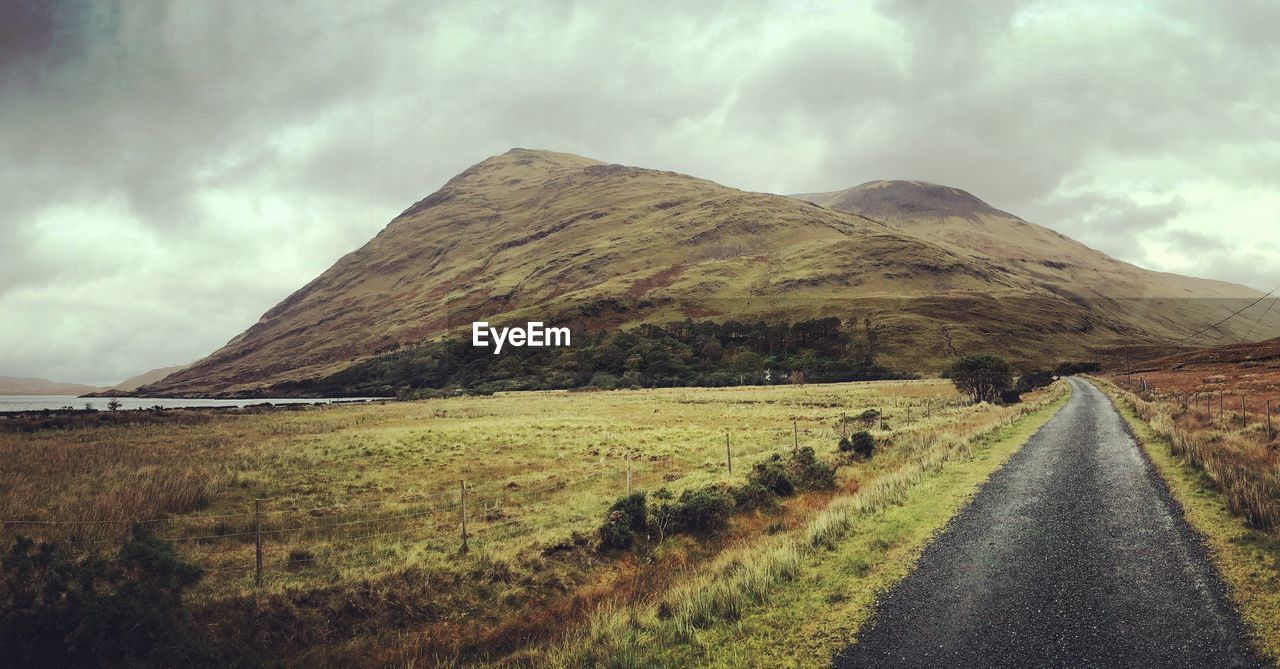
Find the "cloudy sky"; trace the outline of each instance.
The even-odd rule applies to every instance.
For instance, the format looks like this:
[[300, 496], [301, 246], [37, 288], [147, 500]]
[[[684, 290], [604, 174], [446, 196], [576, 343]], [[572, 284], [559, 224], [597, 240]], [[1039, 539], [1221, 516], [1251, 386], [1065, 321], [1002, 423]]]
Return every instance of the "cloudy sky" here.
[[692, 3], [582, 2], [126, 2], [6, 0], [0, 12], [0, 374], [106, 384], [154, 367], [190, 362], [216, 348], [459, 170], [514, 146], [569, 151], [608, 161], [687, 172], [745, 189], [782, 193], [839, 189], [877, 178], [913, 178], [959, 186], [998, 206], [1145, 267], [1239, 281], [1267, 291], [1280, 284], [1280, 45], [1280, 5], [1270, 2], [1020, 2], [1008, 0], [839, 3]]

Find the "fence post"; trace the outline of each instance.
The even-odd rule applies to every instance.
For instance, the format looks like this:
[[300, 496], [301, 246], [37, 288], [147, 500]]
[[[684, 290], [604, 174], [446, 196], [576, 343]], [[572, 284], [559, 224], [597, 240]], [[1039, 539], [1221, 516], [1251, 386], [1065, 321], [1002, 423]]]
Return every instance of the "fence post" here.
[[793, 452], [798, 453], [798, 420], [793, 417]]
[[906, 420], [907, 426], [911, 426], [912, 420], [911, 406], [909, 403], [907, 407]]
[[725, 442], [727, 466], [728, 475], [731, 477], [733, 472], [732, 467], [732, 458], [730, 440], [730, 436], [727, 431], [725, 437]]
[[263, 568], [262, 524], [261, 509], [261, 499], [255, 499], [254, 505], [255, 525], [255, 551], [256, 555], [255, 568], [255, 587], [260, 588], [262, 584]]
[[1266, 407], [1267, 414], [1266, 418], [1267, 432], [1269, 438], [1273, 438], [1274, 434], [1272, 424], [1272, 401], [1268, 398]]
[[461, 538], [462, 541], [461, 552], [466, 554], [469, 550], [466, 508], [466, 487], [465, 480], [460, 480], [460, 506]]
[[632, 493], [632, 471], [631, 460], [629, 456], [629, 451], [624, 454], [624, 458], [626, 463], [626, 492], [628, 496]]
[[1241, 400], [1241, 412], [1242, 426], [1246, 428], [1248, 427], [1248, 422], [1246, 400], [1244, 395], [1242, 393]]

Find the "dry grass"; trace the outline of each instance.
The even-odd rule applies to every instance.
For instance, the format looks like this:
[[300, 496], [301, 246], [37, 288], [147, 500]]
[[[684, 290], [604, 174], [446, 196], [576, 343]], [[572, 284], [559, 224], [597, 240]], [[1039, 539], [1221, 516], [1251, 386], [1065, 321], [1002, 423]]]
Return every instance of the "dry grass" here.
[[[163, 535], [178, 538], [180, 553], [210, 570], [191, 599], [221, 637], [255, 652], [289, 653], [290, 663], [433, 663], [521, 656], [528, 644], [554, 639], [606, 603], [651, 602], [729, 559], [720, 556], [760, 542], [795, 542], [770, 563], [753, 564], [717, 603], [679, 605], [681, 624], [694, 625], [731, 613], [735, 601], [754, 601], [787, 574], [787, 550], [806, 555], [845, 531], [844, 502], [830, 507], [831, 493], [802, 494], [774, 514], [741, 516], [724, 537], [702, 543], [679, 537], [636, 559], [597, 555], [588, 541], [607, 503], [624, 490], [628, 455], [635, 487], [685, 487], [725, 480], [724, 439], [727, 430], [734, 446], [734, 479], [742, 479], [752, 462], [797, 442], [832, 457], [835, 418], [873, 407], [884, 409], [890, 429], [876, 432], [885, 444], [875, 459], [841, 469], [841, 492], [876, 499], [910, 484], [908, 471], [933, 466], [974, 433], [1018, 415], [1018, 409], [965, 405], [945, 381], [912, 381], [725, 389], [682, 389], [588, 393], [543, 392], [216, 417], [196, 424], [145, 424], [0, 435], [0, 516], [9, 519], [113, 522], [93, 525], [8, 525], [4, 532], [45, 534], [109, 549], [130, 518], [149, 519]], [[264, 499], [265, 586], [252, 589], [254, 499]], [[471, 554], [460, 557], [456, 482], [464, 477], [474, 487], [467, 500]], [[262, 628], [247, 638], [239, 623], [256, 618]]]
[[1061, 399], [1065, 390], [1062, 386], [1045, 393], [1036, 401], [1005, 412], [959, 438], [948, 433], [921, 440], [897, 464], [855, 492], [833, 497], [821, 511], [794, 532], [759, 539], [756, 543], [729, 551], [661, 597], [628, 605], [606, 604], [573, 635], [532, 662], [535, 666], [598, 667], [655, 667], [659, 650], [695, 641], [698, 631], [719, 623], [739, 620], [750, 608], [765, 603], [775, 590], [796, 579], [807, 561], [835, 548], [857, 523], [868, 519], [887, 507], [900, 503], [917, 483], [940, 471], [949, 460], [973, 457], [975, 444], [994, 432]]
[[[1239, 460], [1211, 452], [1218, 450], [1210, 441], [1190, 432], [1192, 428], [1181, 423], [1199, 421], [1195, 416], [1175, 418], [1183, 409], [1176, 403], [1172, 409], [1167, 403], [1142, 399], [1111, 384], [1103, 384], [1119, 400], [1118, 405], [1180, 505], [1187, 520], [1205, 537], [1211, 558], [1227, 585], [1231, 596], [1251, 630], [1256, 646], [1275, 666], [1280, 667], [1280, 535], [1274, 527], [1268, 530], [1249, 528], [1244, 520], [1250, 506], [1265, 509], [1267, 500], [1223, 485], [1225, 481], [1245, 482], [1257, 480], [1257, 473], [1238, 471]], [[1223, 460], [1237, 466], [1224, 468], [1217, 464]]]
[[1160, 396], [1158, 390], [1132, 394], [1112, 386], [1143, 420], [1161, 437], [1168, 440], [1173, 456], [1182, 457], [1206, 475], [1224, 496], [1233, 514], [1239, 516], [1252, 528], [1274, 531], [1280, 528], [1280, 452], [1275, 437], [1262, 422], [1249, 423], [1239, 414], [1220, 412], [1214, 407], [1203, 408]]

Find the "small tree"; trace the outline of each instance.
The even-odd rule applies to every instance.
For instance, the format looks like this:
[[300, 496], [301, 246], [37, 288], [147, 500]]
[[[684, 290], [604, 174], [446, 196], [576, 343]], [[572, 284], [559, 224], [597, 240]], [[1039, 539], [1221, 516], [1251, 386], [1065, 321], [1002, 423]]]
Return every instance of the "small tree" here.
[[122, 403], [116, 398], [112, 398], [107, 405], [108, 410], [113, 412], [117, 411], [122, 407]]
[[948, 375], [957, 389], [968, 395], [976, 402], [993, 402], [1012, 386], [1012, 368], [1006, 360], [997, 356], [989, 355], [973, 355], [962, 358], [954, 363]]

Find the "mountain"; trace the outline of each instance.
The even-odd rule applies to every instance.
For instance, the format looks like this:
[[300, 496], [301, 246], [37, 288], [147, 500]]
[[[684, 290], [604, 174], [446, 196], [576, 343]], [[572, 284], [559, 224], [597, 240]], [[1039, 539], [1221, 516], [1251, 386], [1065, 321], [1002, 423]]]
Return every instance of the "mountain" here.
[[[270, 394], [272, 386], [332, 374], [370, 357], [409, 348], [448, 334], [468, 336], [471, 321], [510, 323], [534, 320], [569, 325], [577, 335], [638, 323], [684, 320], [783, 320], [827, 316], [870, 318], [881, 328], [883, 362], [905, 369], [936, 370], [958, 353], [995, 349], [1019, 361], [1081, 359], [1138, 341], [1167, 342], [1210, 317], [1230, 312], [1227, 298], [1257, 296], [1248, 288], [1145, 272], [994, 209], [960, 191], [929, 186], [903, 201], [851, 212], [840, 198], [817, 203], [776, 195], [745, 192], [683, 174], [610, 164], [563, 153], [514, 149], [469, 168], [395, 218], [377, 236], [263, 315], [260, 321], [203, 360], [138, 391], [149, 395]], [[967, 221], [992, 228], [986, 240], [946, 231]], [[1141, 310], [1106, 295], [1109, 284], [1121, 287], [1124, 299], [1143, 298]], [[1006, 249], [993, 241], [1008, 230], [1018, 230], [1017, 243]]]
[[34, 378], [0, 377], [0, 395], [12, 396], [25, 395], [67, 395], [76, 396], [101, 389], [96, 387], [80, 384], [55, 382], [45, 379]]
[[[962, 189], [917, 181], [874, 181], [841, 191], [798, 195], [794, 197], [840, 211], [857, 214], [886, 223], [894, 229], [933, 242], [969, 258], [991, 261], [1041, 288], [1064, 297], [1112, 320], [1136, 325], [1130, 341], [1113, 348], [1145, 353], [1167, 352], [1166, 342], [1176, 342], [1250, 304], [1263, 293], [1238, 284], [1147, 270], [1116, 259], [1054, 231], [995, 208]], [[1258, 308], [1188, 343], [1198, 345], [1255, 338], [1265, 333], [1280, 334], [1280, 314]]]
[[114, 386], [111, 390], [126, 393], [132, 392], [143, 386], [154, 384], [162, 380], [166, 377], [184, 368], [184, 365], [158, 368], [129, 378]]
[[1057, 292], [1099, 299], [1137, 299], [1160, 298], [1216, 299], [1257, 298], [1261, 292], [1231, 283], [1150, 271], [1113, 258], [1054, 231], [995, 208], [964, 190], [920, 181], [873, 181], [843, 191], [803, 194], [792, 196], [839, 211], [856, 214], [888, 224], [893, 229], [930, 241], [967, 256], [993, 261], [1028, 279]]

